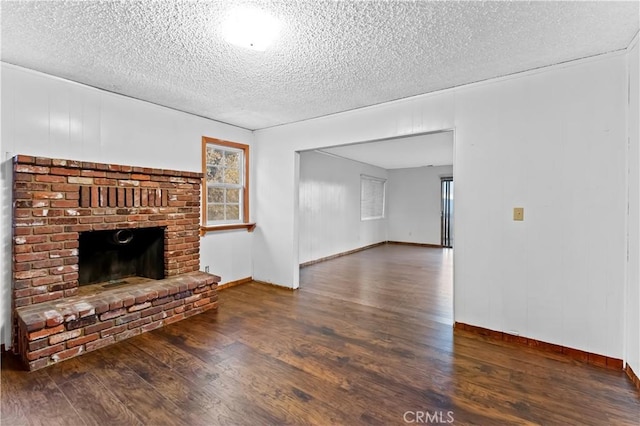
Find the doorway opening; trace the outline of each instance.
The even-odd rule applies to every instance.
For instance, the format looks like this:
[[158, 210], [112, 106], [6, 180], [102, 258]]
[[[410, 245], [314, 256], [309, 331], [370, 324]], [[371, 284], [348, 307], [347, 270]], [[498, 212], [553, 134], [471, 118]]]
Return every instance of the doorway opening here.
[[[453, 128], [438, 131], [331, 146], [321, 147], [296, 152], [295, 161], [296, 174], [295, 201], [297, 208], [294, 227], [297, 246], [295, 264], [294, 289], [300, 286], [300, 268], [386, 243], [431, 247], [441, 247], [441, 178], [454, 176], [454, 151], [455, 141]], [[361, 220], [361, 178], [363, 174], [385, 179], [388, 185], [383, 218], [375, 220]], [[449, 256], [453, 257], [453, 250], [444, 250]]]

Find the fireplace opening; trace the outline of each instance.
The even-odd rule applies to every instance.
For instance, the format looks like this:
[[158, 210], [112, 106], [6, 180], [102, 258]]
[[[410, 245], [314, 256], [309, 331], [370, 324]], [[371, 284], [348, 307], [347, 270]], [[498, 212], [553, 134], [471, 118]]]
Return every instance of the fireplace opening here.
[[158, 280], [164, 278], [164, 227], [153, 227], [151, 228], [125, 229], [102, 231], [95, 231], [81, 232], [79, 238], [79, 286], [100, 283], [105, 283], [105, 287], [121, 285], [134, 282], [130, 277], [141, 277]]

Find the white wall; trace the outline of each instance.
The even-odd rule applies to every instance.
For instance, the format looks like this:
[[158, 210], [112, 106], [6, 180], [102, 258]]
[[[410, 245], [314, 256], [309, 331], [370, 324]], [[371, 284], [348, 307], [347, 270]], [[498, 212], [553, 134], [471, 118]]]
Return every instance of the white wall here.
[[[249, 144], [253, 143], [253, 135], [250, 131], [89, 87], [2, 63], [2, 135], [2, 159], [6, 152], [46, 157], [192, 171], [201, 171], [201, 139], [202, 135]], [[201, 239], [201, 266], [210, 265], [211, 272], [222, 276], [224, 282], [252, 276], [251, 252], [252, 235], [243, 230], [221, 234], [211, 233]], [[0, 276], [3, 294], [2, 341], [10, 345], [10, 274], [4, 273]], [[10, 260], [11, 222], [8, 216], [3, 214], [0, 235], [2, 243], [2, 258]], [[1, 205], [8, 206], [9, 197]], [[5, 162], [2, 167], [11, 167]]]
[[[297, 191], [295, 151], [455, 128], [456, 142], [454, 158], [456, 181], [455, 320], [618, 358], [623, 357], [623, 319], [626, 247], [626, 54], [615, 53], [590, 59], [316, 119], [257, 131], [255, 135], [257, 209], [255, 218], [261, 225], [254, 238], [254, 278], [291, 287], [298, 287], [297, 246]], [[512, 222], [512, 207], [525, 207], [525, 222]]]
[[387, 179], [389, 175], [385, 169], [313, 151], [300, 153], [299, 208], [299, 262], [303, 263], [377, 243], [387, 241], [387, 219], [361, 221], [360, 216], [360, 178], [361, 174]]
[[388, 240], [393, 241], [440, 245], [441, 241], [441, 177], [453, 177], [453, 166], [439, 166], [437, 167], [424, 167], [389, 170], [388, 195]]
[[626, 303], [626, 343], [625, 360], [629, 364], [636, 374], [640, 374], [640, 112], [639, 101], [640, 97], [639, 72], [639, 61], [640, 63], [638, 36], [637, 35], [629, 51], [628, 63], [630, 80], [629, 95], [628, 127], [629, 147], [629, 223], [629, 246]]

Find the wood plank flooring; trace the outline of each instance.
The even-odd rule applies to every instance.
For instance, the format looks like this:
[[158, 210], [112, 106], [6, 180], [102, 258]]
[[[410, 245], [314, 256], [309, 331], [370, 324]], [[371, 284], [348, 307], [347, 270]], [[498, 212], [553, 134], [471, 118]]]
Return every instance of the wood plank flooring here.
[[295, 292], [253, 282], [221, 291], [219, 312], [203, 314], [33, 373], [22, 372], [14, 356], [3, 354], [1, 382], [1, 425], [156, 425], [357, 424], [390, 425], [437, 423], [454, 419], [454, 424], [635, 425], [640, 424], [640, 394], [623, 373], [579, 363], [564, 357], [452, 330], [452, 254], [451, 250], [393, 245], [385, 245], [301, 269], [301, 288]]

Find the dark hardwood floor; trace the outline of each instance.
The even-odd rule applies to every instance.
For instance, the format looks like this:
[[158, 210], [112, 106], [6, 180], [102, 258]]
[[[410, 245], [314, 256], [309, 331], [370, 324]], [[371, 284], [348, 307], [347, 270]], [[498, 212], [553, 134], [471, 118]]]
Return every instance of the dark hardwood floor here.
[[1, 385], [1, 425], [144, 425], [373, 424], [437, 423], [455, 420], [455, 424], [634, 425], [640, 424], [640, 394], [622, 373], [576, 362], [562, 356], [452, 330], [452, 251], [432, 248], [387, 245], [306, 267], [301, 272], [301, 289], [295, 292], [253, 282], [221, 291], [219, 312], [203, 314], [33, 373], [22, 372], [13, 355], [3, 354]]

